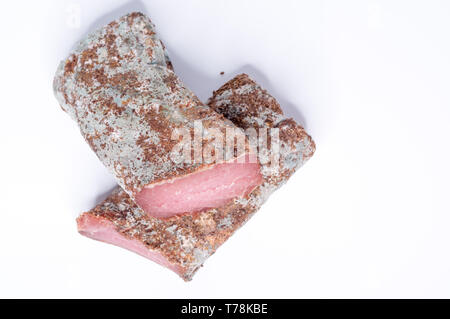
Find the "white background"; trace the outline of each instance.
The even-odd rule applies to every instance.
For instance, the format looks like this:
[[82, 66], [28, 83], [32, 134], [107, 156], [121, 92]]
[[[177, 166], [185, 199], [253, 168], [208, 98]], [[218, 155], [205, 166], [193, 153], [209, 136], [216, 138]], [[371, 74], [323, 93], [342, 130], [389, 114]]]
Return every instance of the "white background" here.
[[[450, 3], [446, 1], [274, 1], [209, 1], [92, 1], [2, 1], [0, 7], [1, 136], [0, 231], [0, 297], [311, 297], [450, 297], [450, 205], [449, 201], [450, 73]], [[83, 237], [76, 232], [75, 216], [94, 206], [116, 184], [83, 140], [74, 122], [59, 108], [52, 91], [52, 79], [58, 63], [87, 32], [133, 10], [142, 11], [150, 16], [167, 46], [177, 72], [187, 85], [204, 100], [224, 82], [240, 72], [247, 72], [278, 99], [288, 114], [305, 125], [317, 144], [317, 153], [284, 187], [274, 194], [256, 216], [241, 229], [210, 258], [190, 283], [185, 283], [173, 273], [133, 253]]]

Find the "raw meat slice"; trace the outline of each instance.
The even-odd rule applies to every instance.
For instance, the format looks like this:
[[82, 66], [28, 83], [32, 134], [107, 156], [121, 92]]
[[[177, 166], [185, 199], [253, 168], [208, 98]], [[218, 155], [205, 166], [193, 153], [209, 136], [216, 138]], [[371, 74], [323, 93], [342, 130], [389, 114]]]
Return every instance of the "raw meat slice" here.
[[[173, 71], [162, 43], [154, 31], [154, 26], [148, 18], [140, 13], [131, 13], [98, 30], [82, 41], [68, 58], [61, 62], [54, 79], [54, 90], [61, 107], [78, 123], [81, 133], [99, 158], [115, 177], [118, 183], [137, 204], [141, 204], [145, 212], [150, 216], [168, 217], [181, 213], [189, 213], [229, 201], [235, 194], [247, 194], [259, 184], [259, 164], [245, 162], [239, 170], [232, 162], [236, 158], [250, 156], [252, 152], [248, 146], [240, 149], [229, 158], [220, 159], [212, 164], [201, 160], [174, 162], [171, 157], [171, 152], [179, 142], [173, 135], [179, 130], [195, 131], [195, 124], [200, 121], [203, 128], [203, 140], [213, 139], [213, 129], [224, 131], [232, 129], [245, 140], [245, 134], [231, 122], [202, 103], [190, 90], [185, 87]], [[188, 197], [181, 185], [205, 178], [205, 173], [213, 186], [207, 196], [194, 186]], [[166, 194], [174, 189], [182, 193], [173, 202], [165, 201], [163, 208], [152, 195]], [[225, 185], [228, 191], [223, 191], [219, 186], [225, 182], [218, 177], [223, 169], [229, 170], [233, 179], [238, 179], [239, 183]]]
[[136, 196], [136, 203], [144, 210], [152, 213], [152, 216], [163, 218], [168, 217], [188, 211], [188, 213], [221, 206], [236, 197], [243, 196], [247, 194], [261, 183], [262, 179], [259, 168], [259, 164], [255, 161], [254, 163], [239, 163], [235, 161], [232, 163], [227, 163], [219, 164], [196, 173], [174, 180], [167, 181], [163, 184], [158, 184], [151, 187], [147, 187]]
[[292, 119], [285, 118], [277, 101], [247, 76], [242, 74], [229, 81], [217, 91], [209, 101], [209, 106], [228, 117], [237, 124], [245, 128], [274, 127], [279, 128], [280, 148], [280, 164], [278, 169], [273, 169], [267, 164], [261, 165], [263, 183], [246, 195], [237, 197], [231, 202], [219, 207], [206, 210], [197, 214], [190, 214], [163, 219], [148, 217], [121, 188], [117, 188], [108, 198], [93, 209], [82, 214], [78, 219], [78, 229], [81, 234], [131, 250], [163, 265], [174, 271], [186, 281], [191, 280], [193, 275], [202, 265], [206, 259], [257, 211], [273, 191], [283, 184], [290, 176], [312, 156], [315, 150], [315, 145], [310, 136]]
[[105, 218], [99, 217], [92, 214], [82, 214], [77, 220], [79, 232], [84, 236], [100, 241], [122, 247], [134, 252], [172, 270], [179, 275], [183, 275], [183, 269], [178, 265], [170, 263], [163, 255], [156, 250], [148, 249], [144, 243], [133, 238], [128, 238], [122, 234], [116, 231], [116, 228], [113, 222]]

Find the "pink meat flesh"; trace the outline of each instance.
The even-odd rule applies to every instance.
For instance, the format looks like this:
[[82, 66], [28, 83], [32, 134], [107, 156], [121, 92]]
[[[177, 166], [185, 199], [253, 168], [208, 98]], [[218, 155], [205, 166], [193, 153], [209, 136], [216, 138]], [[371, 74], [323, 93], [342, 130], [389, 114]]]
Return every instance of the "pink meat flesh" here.
[[106, 219], [89, 214], [82, 214], [77, 220], [77, 224], [79, 233], [87, 237], [127, 249], [151, 260], [170, 269], [179, 275], [183, 275], [183, 269], [180, 267], [169, 262], [164, 256], [157, 252], [151, 250], [142, 243], [137, 240], [127, 238], [119, 233], [112, 222]]
[[253, 158], [247, 155], [245, 162], [241, 163], [237, 160], [230, 162], [218, 164], [201, 171], [197, 172], [178, 178], [154, 185], [146, 186], [136, 197], [136, 202], [148, 215], [161, 218], [164, 218], [183, 213], [189, 213], [211, 208], [222, 206], [237, 196], [242, 196], [246, 195], [262, 182], [262, 178], [259, 165]]

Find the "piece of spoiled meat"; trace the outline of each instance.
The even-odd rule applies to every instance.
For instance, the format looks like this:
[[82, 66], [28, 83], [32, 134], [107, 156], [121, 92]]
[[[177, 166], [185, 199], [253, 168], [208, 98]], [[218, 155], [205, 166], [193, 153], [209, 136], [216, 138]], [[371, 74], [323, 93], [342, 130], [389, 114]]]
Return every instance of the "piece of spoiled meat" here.
[[[239, 74], [216, 91], [214, 91], [212, 96], [207, 103], [210, 108], [223, 115], [237, 126], [247, 131], [254, 129], [258, 131], [263, 128], [268, 129], [277, 129], [279, 137], [279, 166], [270, 165], [273, 163], [267, 161], [266, 157], [270, 157], [270, 154], [265, 154], [258, 141], [252, 140], [253, 146], [258, 149], [259, 160], [266, 163], [261, 168], [264, 183], [259, 187], [277, 187], [284, 182], [315, 153], [315, 143], [300, 124], [296, 123], [294, 119], [285, 117], [280, 105], [275, 98], [254, 81], [246, 74]], [[269, 132], [266, 136], [270, 136]]]
[[137, 204], [150, 216], [164, 218], [183, 213], [191, 213], [224, 204], [236, 196], [246, 195], [262, 182], [258, 161], [249, 161], [254, 157], [246, 142], [246, 147], [238, 149], [227, 157], [218, 157], [212, 162], [205, 161], [201, 152], [199, 157], [174, 160], [171, 153], [180, 144], [179, 132], [195, 132], [196, 125], [201, 124], [203, 141], [215, 141], [215, 130], [222, 132], [232, 129], [245, 140], [245, 134], [230, 121], [201, 102], [190, 90], [186, 88], [174, 72], [163, 44], [158, 37], [150, 20], [141, 13], [132, 13], [112, 22], [83, 39], [65, 61], [61, 62], [54, 79], [54, 92], [61, 106], [77, 123], [83, 136], [97, 156], [115, 177], [118, 183]]
[[128, 249], [152, 260], [174, 271], [185, 280], [191, 280], [193, 275], [202, 265], [206, 259], [257, 211], [273, 191], [283, 184], [288, 178], [312, 156], [315, 150], [315, 144], [305, 130], [292, 119], [285, 118], [277, 101], [246, 75], [239, 75], [220, 88], [209, 101], [209, 105], [245, 128], [278, 128], [280, 144], [280, 165], [274, 168], [270, 163], [261, 164], [261, 173], [263, 182], [247, 195], [239, 196], [227, 204], [195, 214], [190, 214], [161, 219], [147, 216], [119, 186], [108, 198], [93, 209], [82, 214], [77, 220], [79, 232], [83, 235]]

